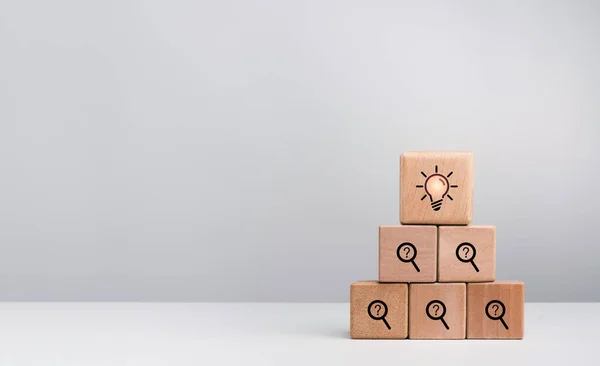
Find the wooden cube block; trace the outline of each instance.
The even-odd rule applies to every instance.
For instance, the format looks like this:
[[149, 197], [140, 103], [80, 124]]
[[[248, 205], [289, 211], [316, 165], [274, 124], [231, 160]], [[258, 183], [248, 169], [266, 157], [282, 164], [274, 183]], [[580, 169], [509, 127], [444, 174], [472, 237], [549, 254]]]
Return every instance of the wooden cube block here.
[[524, 283], [516, 281], [499, 281], [491, 283], [473, 283], [467, 285], [467, 338], [476, 339], [522, 339], [524, 335]]
[[466, 332], [466, 285], [463, 283], [436, 283], [432, 284], [409, 284], [409, 338], [414, 339], [464, 339]]
[[400, 158], [400, 220], [402, 224], [468, 225], [472, 220], [473, 193], [473, 155], [469, 152], [404, 152]]
[[496, 226], [441, 226], [438, 232], [438, 282], [475, 282], [494, 281], [496, 273]]
[[407, 337], [408, 331], [408, 284], [383, 284], [373, 281], [362, 281], [351, 284], [350, 294], [350, 309], [351, 313], [350, 324], [350, 328], [351, 338], [360, 339], [403, 339]]
[[379, 282], [435, 282], [437, 269], [437, 226], [414, 226], [392, 225], [384, 225], [379, 227]]

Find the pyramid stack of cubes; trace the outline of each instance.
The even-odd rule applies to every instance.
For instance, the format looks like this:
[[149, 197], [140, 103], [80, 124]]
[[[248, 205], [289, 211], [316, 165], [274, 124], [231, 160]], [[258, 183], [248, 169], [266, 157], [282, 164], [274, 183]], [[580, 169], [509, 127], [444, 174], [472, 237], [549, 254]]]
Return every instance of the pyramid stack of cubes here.
[[469, 152], [405, 152], [400, 157], [400, 225], [383, 225], [379, 227], [379, 281], [356, 281], [350, 288], [351, 309], [350, 330], [353, 339], [522, 339], [524, 332], [524, 283], [517, 281], [496, 281], [496, 226], [471, 226], [473, 206], [473, 154]]

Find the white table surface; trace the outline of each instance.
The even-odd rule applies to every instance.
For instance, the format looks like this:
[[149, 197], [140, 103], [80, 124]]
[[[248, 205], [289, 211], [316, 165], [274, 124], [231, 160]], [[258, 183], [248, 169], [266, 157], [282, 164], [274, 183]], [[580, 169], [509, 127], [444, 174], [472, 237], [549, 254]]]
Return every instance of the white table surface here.
[[554, 304], [528, 303], [525, 307], [525, 339], [518, 341], [471, 340], [451, 341], [379, 340], [350, 340], [349, 335], [349, 304], [175, 303], [0, 303], [0, 366], [66, 365], [114, 365], [195, 365], [414, 365], [515, 365], [539, 363], [562, 365], [600, 365], [600, 304]]

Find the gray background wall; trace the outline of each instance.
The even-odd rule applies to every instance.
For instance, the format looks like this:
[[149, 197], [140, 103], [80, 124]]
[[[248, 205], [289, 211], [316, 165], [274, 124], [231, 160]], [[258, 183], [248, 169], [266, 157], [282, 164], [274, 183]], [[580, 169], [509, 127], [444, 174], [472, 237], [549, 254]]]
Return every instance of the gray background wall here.
[[319, 1], [77, 1], [5, 0], [0, 3], [0, 300], [269, 301], [347, 301], [351, 281], [377, 278], [377, 225], [398, 223], [398, 155], [407, 150], [472, 150], [475, 154], [474, 224], [497, 224], [497, 278], [525, 280], [527, 301], [600, 301], [599, 227], [600, 47], [600, 3], [589, 1]]

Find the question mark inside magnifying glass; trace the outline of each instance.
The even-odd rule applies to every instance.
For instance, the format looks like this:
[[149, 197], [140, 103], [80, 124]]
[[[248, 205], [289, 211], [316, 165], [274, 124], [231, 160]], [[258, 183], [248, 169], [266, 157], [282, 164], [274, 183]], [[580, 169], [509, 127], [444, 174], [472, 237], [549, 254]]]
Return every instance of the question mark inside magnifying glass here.
[[406, 263], [411, 262], [417, 272], [421, 272], [415, 261], [417, 254], [417, 249], [412, 243], [408, 242], [404, 242], [398, 246], [396, 253], [398, 258], [402, 262]]
[[474, 260], [476, 256], [476, 250], [473, 244], [466, 242], [462, 242], [456, 249], [456, 255], [459, 261], [466, 263], [469, 262], [471, 263], [476, 272], [479, 272], [479, 269], [475, 263]]
[[507, 324], [503, 318], [506, 312], [506, 308], [504, 304], [499, 300], [491, 300], [486, 306], [485, 310], [486, 314], [490, 319], [495, 320], [500, 320], [506, 330], [510, 330]]
[[370, 317], [374, 320], [382, 320], [387, 328], [391, 331], [391, 327], [385, 318], [387, 316], [388, 310], [386, 303], [381, 300], [373, 300], [368, 306], [367, 312]]
[[440, 320], [446, 329], [449, 330], [449, 327], [444, 318], [446, 311], [446, 307], [444, 303], [440, 300], [431, 300], [426, 306], [426, 313], [428, 317], [432, 320]]

